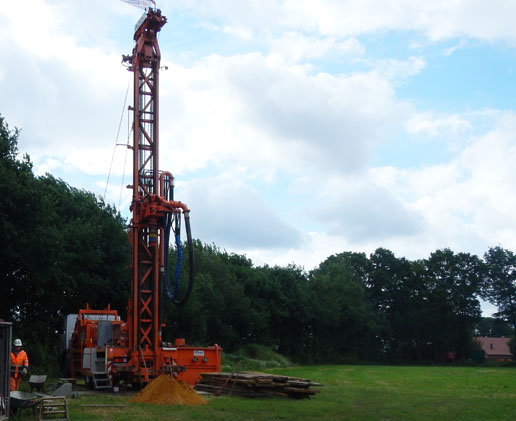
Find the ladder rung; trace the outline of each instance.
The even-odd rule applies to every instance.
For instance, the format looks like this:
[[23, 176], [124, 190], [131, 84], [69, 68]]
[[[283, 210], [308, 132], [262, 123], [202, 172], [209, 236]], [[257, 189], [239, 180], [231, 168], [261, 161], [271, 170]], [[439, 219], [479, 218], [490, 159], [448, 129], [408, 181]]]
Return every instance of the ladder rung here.
[[[69, 421], [69, 416], [68, 411], [67, 402], [65, 397], [45, 397], [47, 398], [42, 398], [40, 408], [40, 420], [65, 421]], [[54, 418], [58, 416], [61, 418]]]

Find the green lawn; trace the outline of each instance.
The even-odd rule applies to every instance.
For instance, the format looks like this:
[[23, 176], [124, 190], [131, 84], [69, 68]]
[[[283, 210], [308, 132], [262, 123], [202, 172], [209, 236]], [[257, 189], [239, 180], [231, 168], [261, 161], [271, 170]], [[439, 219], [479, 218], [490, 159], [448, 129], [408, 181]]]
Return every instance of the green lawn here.
[[[130, 403], [128, 395], [89, 395], [69, 400], [72, 420], [247, 420], [295, 420], [340, 419], [363, 420], [516, 420], [516, 367], [398, 366], [308, 366], [284, 369], [270, 370], [270, 372], [308, 378], [324, 384], [320, 393], [307, 400], [291, 400], [283, 398], [257, 399], [248, 399], [233, 397], [208, 397], [208, 405], [192, 407], [184, 406], [167, 406]], [[127, 405], [122, 408], [87, 408], [81, 404], [108, 403]], [[37, 419], [23, 414], [23, 419]]]

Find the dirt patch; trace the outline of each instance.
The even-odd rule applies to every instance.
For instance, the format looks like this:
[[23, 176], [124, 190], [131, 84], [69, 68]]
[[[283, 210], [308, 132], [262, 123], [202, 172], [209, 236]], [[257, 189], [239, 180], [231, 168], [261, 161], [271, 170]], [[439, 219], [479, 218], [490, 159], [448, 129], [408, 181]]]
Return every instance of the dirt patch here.
[[147, 386], [131, 399], [131, 402], [177, 405], [195, 405], [206, 404], [206, 401], [201, 397], [187, 384], [181, 381], [177, 381], [169, 375], [162, 374], [150, 382]]

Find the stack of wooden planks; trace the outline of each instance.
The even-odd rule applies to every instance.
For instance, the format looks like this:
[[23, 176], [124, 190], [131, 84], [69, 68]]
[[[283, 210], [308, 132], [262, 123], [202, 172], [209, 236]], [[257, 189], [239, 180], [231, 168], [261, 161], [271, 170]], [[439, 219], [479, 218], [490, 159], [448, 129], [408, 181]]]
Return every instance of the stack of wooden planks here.
[[195, 390], [212, 393], [217, 395], [224, 394], [236, 396], [251, 397], [259, 397], [280, 396], [294, 398], [298, 399], [307, 398], [319, 392], [320, 391], [309, 388], [312, 386], [322, 386], [322, 384], [313, 382], [307, 379], [279, 375], [256, 372], [240, 371], [241, 372], [227, 373], [218, 372], [214, 373], [201, 373], [201, 380], [194, 386]]

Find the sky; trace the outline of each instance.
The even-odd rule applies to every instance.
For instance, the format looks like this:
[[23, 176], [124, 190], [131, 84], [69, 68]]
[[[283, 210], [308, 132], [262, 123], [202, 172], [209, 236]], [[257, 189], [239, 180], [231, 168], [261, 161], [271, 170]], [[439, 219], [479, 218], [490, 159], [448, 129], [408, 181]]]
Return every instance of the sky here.
[[[177, 198], [190, 206], [194, 237], [232, 253], [245, 254], [257, 265], [294, 264], [310, 270], [332, 254], [348, 251], [371, 253], [380, 246], [411, 260], [426, 258], [434, 251], [445, 248], [481, 256], [494, 245], [516, 250], [516, 177], [516, 33], [514, 1], [454, 0], [296, 0], [157, 0], [157, 6], [168, 19], [159, 36], [163, 69], [160, 74], [160, 169], [174, 173]], [[18, 2], [0, 0], [0, 113], [11, 127], [20, 128], [19, 151], [30, 155], [36, 174], [51, 173], [76, 187], [92, 191], [129, 217], [130, 157], [127, 150], [130, 96], [125, 98], [132, 75], [121, 63], [121, 56], [132, 52], [134, 27], [143, 11], [119, 0], [25, 0], [22, 8]]]

